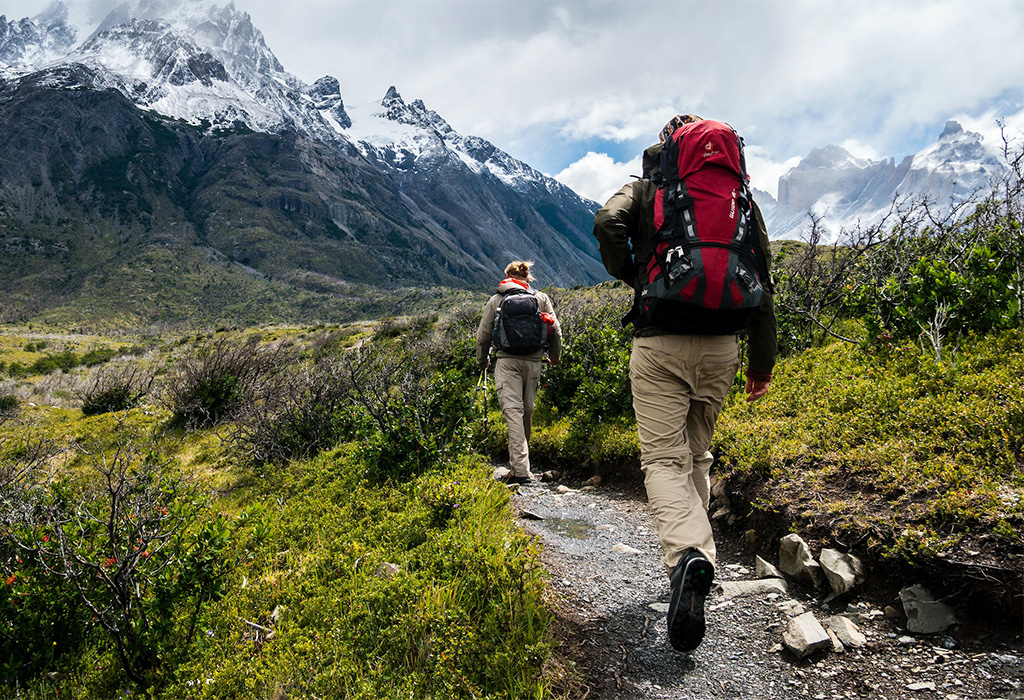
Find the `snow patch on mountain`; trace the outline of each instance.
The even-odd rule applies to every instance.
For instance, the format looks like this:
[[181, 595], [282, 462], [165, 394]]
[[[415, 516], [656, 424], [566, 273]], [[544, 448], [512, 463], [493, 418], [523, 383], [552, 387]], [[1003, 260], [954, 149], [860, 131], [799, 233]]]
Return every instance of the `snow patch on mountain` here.
[[941, 207], [990, 191], [993, 182], [1005, 169], [1001, 152], [985, 142], [981, 134], [965, 130], [955, 121], [948, 121], [936, 142], [897, 163], [895, 159], [875, 160], [857, 158], [841, 147], [833, 146], [813, 150], [797, 165], [780, 178], [777, 203], [770, 212], [765, 212], [770, 236], [774, 239], [807, 238], [811, 217], [818, 217], [826, 239], [833, 240], [842, 236], [844, 231], [877, 223], [890, 211], [894, 202], [925, 199]]

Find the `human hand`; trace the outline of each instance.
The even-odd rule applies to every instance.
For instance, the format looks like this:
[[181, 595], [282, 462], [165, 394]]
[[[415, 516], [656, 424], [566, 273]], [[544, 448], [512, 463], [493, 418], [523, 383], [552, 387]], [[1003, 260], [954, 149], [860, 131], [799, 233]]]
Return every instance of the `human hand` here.
[[746, 402], [753, 402], [762, 398], [768, 391], [770, 381], [766, 381], [754, 380], [748, 377], [746, 381], [746, 385], [745, 390], [747, 394]]

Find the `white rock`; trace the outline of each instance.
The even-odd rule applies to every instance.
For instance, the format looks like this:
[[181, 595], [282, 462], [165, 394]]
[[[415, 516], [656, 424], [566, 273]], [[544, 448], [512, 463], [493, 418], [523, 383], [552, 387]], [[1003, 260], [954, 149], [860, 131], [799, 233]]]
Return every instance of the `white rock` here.
[[826, 548], [821, 551], [819, 558], [820, 565], [834, 593], [838, 595], [844, 594], [863, 582], [866, 570], [861, 560], [853, 555], [836, 550]]
[[752, 581], [733, 581], [721, 582], [719, 587], [725, 599], [754, 595], [764, 595], [774, 593], [787, 594], [786, 582], [781, 579], [763, 579]]
[[845, 653], [845, 648], [843, 644], [836, 634], [832, 629], [828, 628], [825, 630], [829, 637], [832, 644], [832, 651], [836, 653]]
[[837, 615], [829, 618], [826, 622], [826, 625], [830, 631], [834, 632], [838, 639], [845, 647], [860, 648], [866, 645], [867, 641], [866, 637], [852, 620], [842, 615]]
[[813, 557], [807, 544], [797, 534], [789, 534], [782, 538], [780, 543], [779, 568], [785, 573], [818, 587], [824, 582], [825, 578], [820, 565]]
[[611, 550], [615, 552], [627, 554], [641, 554], [641, 551], [631, 547], [625, 544], [620, 542], [612, 546]]
[[783, 635], [783, 644], [795, 655], [799, 658], [803, 658], [812, 654], [816, 651], [830, 649], [832, 644], [828, 634], [810, 611], [790, 620], [786, 630]]
[[936, 691], [937, 685], [933, 682], [919, 682], [915, 683], [911, 683], [906, 686], [908, 690], [915, 691]]
[[766, 578], [783, 578], [784, 575], [777, 567], [758, 556], [755, 556], [755, 574], [758, 579]]
[[393, 563], [385, 562], [379, 566], [376, 572], [376, 576], [379, 578], [391, 578], [397, 575], [401, 572], [401, 567]]
[[806, 610], [802, 604], [795, 600], [787, 600], [776, 604], [776, 607], [786, 614], [789, 617], [796, 617], [804, 614]]

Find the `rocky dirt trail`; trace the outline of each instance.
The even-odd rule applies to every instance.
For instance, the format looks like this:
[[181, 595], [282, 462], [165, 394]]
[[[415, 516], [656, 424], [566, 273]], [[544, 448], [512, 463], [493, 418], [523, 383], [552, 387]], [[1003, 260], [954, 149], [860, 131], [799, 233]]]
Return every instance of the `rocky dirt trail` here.
[[[553, 483], [535, 482], [517, 489], [512, 499], [523, 529], [539, 539], [551, 578], [564, 657], [574, 661], [585, 682], [572, 693], [577, 698], [777, 699], [800, 698], [835, 700], [849, 698], [947, 700], [1024, 698], [1024, 622], [1013, 622], [997, 631], [953, 628], [939, 635], [909, 634], [905, 620], [884, 608], [899, 603], [872, 597], [867, 587], [847, 595], [842, 604], [824, 604], [812, 589], [789, 582], [787, 593], [766, 592], [728, 598], [721, 584], [755, 579], [754, 557], [738, 535], [716, 530], [719, 555], [715, 588], [707, 602], [708, 631], [703, 644], [691, 654], [676, 653], [668, 644], [665, 617], [668, 606], [668, 581], [661, 566], [655, 531], [641, 493], [626, 493], [600, 486], [572, 489]], [[867, 639], [861, 648], [823, 650], [801, 660], [781, 644], [790, 618], [807, 611], [821, 622], [838, 613], [854, 622]]]

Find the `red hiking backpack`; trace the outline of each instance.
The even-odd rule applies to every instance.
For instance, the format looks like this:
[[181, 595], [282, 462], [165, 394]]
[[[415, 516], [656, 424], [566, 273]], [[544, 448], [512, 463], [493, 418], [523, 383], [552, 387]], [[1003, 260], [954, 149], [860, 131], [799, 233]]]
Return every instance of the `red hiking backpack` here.
[[651, 179], [658, 187], [655, 200], [653, 254], [649, 261], [640, 261], [636, 304], [628, 319], [636, 319], [638, 327], [654, 325], [673, 333], [713, 335], [735, 333], [747, 326], [762, 301], [767, 274], [757, 232], [752, 230], [753, 208], [744, 158], [742, 138], [727, 124], [706, 119], [680, 126], [664, 144], [661, 154], [660, 174]]

